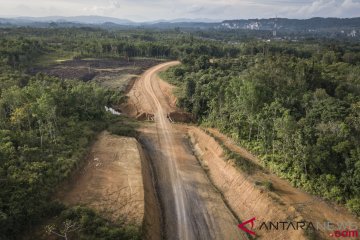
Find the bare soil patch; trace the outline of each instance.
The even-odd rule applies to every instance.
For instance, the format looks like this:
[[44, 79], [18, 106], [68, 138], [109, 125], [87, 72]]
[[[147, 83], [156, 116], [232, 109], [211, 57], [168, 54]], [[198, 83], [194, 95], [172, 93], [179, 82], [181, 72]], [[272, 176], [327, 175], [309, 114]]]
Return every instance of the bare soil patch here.
[[97, 210], [100, 214], [109, 219], [116, 221], [120, 219], [126, 223], [133, 224], [141, 226], [144, 216], [144, 194], [141, 163], [141, 150], [135, 138], [122, 137], [111, 135], [107, 132], [102, 132], [93, 146], [87, 160], [87, 164], [79, 173], [71, 183], [64, 187], [57, 195], [61, 201], [69, 205], [84, 205]]
[[130, 61], [123, 59], [92, 59], [86, 60], [74, 60], [66, 61], [47, 67], [41, 67], [30, 70], [30, 73], [35, 74], [40, 72], [63, 79], [79, 79], [85, 81], [95, 80], [108, 86], [115, 88], [122, 88], [123, 84], [119, 85], [119, 77], [121, 82], [125, 81], [125, 83], [133, 77], [140, 75], [145, 70], [161, 62], [160, 60], [150, 59], [134, 59]]
[[168, 117], [171, 122], [182, 123], [191, 123], [195, 122], [195, 120], [192, 114], [186, 112], [176, 111], [174, 112], [170, 112], [168, 115]]
[[[143, 81], [144, 75], [139, 80], [135, 79], [131, 87], [127, 93], [128, 99], [127, 103], [122, 105], [119, 109], [126, 114], [135, 118], [142, 121], [153, 121], [155, 116], [154, 115], [154, 106], [152, 105], [151, 98], [145, 94]], [[162, 80], [157, 73], [152, 76], [152, 80], [155, 84], [152, 86], [154, 91], [160, 93], [162, 93], [157, 96], [159, 100], [163, 107], [167, 117], [170, 122], [185, 123], [193, 123], [194, 119], [193, 115], [182, 110], [177, 107], [177, 99], [172, 93], [176, 87]], [[158, 71], [165, 70], [163, 68]]]

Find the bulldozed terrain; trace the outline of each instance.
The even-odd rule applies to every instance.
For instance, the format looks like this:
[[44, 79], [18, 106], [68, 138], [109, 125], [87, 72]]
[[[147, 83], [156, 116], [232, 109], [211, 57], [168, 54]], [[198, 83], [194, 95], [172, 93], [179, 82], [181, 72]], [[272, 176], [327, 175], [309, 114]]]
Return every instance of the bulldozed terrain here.
[[123, 107], [123, 111], [131, 116], [138, 118], [139, 114], [147, 113], [155, 123], [149, 123], [140, 128], [140, 141], [148, 155], [152, 166], [156, 189], [160, 201], [164, 238], [169, 239], [246, 239], [247, 235], [237, 229], [237, 219], [227, 207], [218, 191], [211, 183], [193, 153], [185, 132], [177, 130], [171, 123], [168, 113], [178, 111], [175, 105], [175, 100], [171, 95], [171, 86], [159, 80], [157, 76], [158, 72], [178, 63], [178, 61], [162, 64], [150, 69], [139, 79], [135, 83], [128, 95], [129, 99], [128, 103]]
[[97, 82], [106, 87], [108, 87], [122, 91], [126, 91], [126, 86], [130, 85], [129, 81], [134, 79], [143, 73], [147, 69], [160, 63], [162, 60], [146, 59], [133, 59], [130, 61], [123, 59], [75, 59], [73, 60], [68, 60], [56, 63], [46, 67], [40, 67], [32, 69], [30, 73], [35, 74], [39, 72], [52, 76], [58, 77], [62, 79], [79, 79], [84, 81], [88, 81], [92, 80]]
[[[121, 217], [128, 224], [143, 225], [144, 238], [149, 239], [250, 239], [254, 238], [237, 227], [239, 223], [256, 217], [254, 229], [257, 239], [331, 239], [329, 231], [284, 230], [276, 231], [258, 230], [260, 222], [307, 222], [320, 223], [329, 222], [334, 223], [353, 222], [358, 223], [358, 220], [339, 205], [329, 203], [293, 187], [286, 181], [264, 169], [257, 158], [245, 149], [238, 146], [230, 139], [215, 129], [204, 129], [193, 125], [183, 124], [193, 122], [193, 116], [176, 107], [176, 98], [172, 93], [175, 87], [160, 79], [157, 74], [171, 66], [179, 64], [179, 62], [170, 62], [158, 65], [147, 70], [142, 76], [127, 84], [128, 101], [120, 107], [122, 113], [144, 122], [139, 126], [137, 138], [121, 137], [105, 132], [101, 133], [92, 147], [85, 166], [76, 177], [59, 192], [60, 200], [69, 205], [85, 205], [95, 209], [108, 219], [117, 220]], [[228, 152], [236, 154], [247, 164], [238, 164], [235, 159], [228, 158]], [[103, 84], [109, 84], [105, 79]]]
[[140, 226], [142, 223], [144, 212], [144, 206], [143, 202], [144, 196], [144, 189], [141, 170], [141, 151], [136, 139], [132, 138], [116, 136], [106, 132], [102, 132], [93, 146], [87, 158], [87, 164], [70, 184], [63, 189], [63, 193], [60, 194], [62, 202], [71, 205], [85, 205], [94, 209], [101, 213], [109, 219], [115, 221], [124, 216], [127, 217], [123, 221]]
[[[259, 160], [249, 152], [239, 147], [228, 138], [220, 133], [215, 129], [209, 129], [205, 132], [198, 127], [172, 123], [177, 121], [170, 118], [170, 113], [182, 113], [176, 106], [176, 99], [171, 93], [174, 87], [158, 78], [157, 73], [179, 62], [169, 62], [150, 69], [142, 77], [137, 80], [128, 94], [129, 100], [121, 109], [127, 114], [138, 119], [140, 115], [150, 116], [142, 119], [156, 122], [148, 123], [140, 129], [140, 141], [150, 158], [157, 192], [160, 202], [163, 219], [163, 228], [165, 239], [244, 239], [249, 237], [236, 226], [240, 222], [256, 217], [257, 222], [280, 221], [331, 223], [353, 222], [358, 223], [357, 219], [340, 206], [326, 202], [291, 186], [288, 182], [279, 178], [260, 166]], [[267, 231], [263, 229], [255, 232], [259, 239], [329, 239], [331, 233], [324, 230], [314, 231], [303, 230]], [[234, 152], [256, 167], [249, 173], [236, 166], [235, 162], [224, 155], [224, 147], [229, 151]], [[192, 120], [189, 114], [187, 118], [177, 122], [188, 122]]]

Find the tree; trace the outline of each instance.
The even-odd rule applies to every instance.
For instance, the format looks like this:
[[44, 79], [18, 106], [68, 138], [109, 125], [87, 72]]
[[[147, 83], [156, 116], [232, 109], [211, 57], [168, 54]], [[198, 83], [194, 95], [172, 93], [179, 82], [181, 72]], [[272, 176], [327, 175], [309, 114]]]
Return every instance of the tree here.
[[56, 228], [54, 225], [47, 225], [46, 227], [46, 231], [48, 234], [57, 236], [65, 239], [66, 240], [70, 240], [69, 235], [71, 233], [79, 230], [80, 228], [79, 224], [70, 220], [65, 220], [67, 221], [63, 222], [63, 227], [57, 231]]

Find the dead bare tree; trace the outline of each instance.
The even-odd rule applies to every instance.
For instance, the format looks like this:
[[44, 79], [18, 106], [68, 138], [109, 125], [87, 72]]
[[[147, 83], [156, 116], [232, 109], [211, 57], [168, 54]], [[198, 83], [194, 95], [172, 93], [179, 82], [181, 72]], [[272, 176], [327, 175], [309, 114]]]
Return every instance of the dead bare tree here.
[[48, 225], [45, 227], [46, 231], [48, 234], [52, 234], [62, 238], [66, 240], [69, 240], [69, 233], [74, 232], [80, 229], [80, 227], [78, 223], [70, 220], [65, 220], [65, 222], [63, 222], [63, 228], [57, 231], [55, 225]]

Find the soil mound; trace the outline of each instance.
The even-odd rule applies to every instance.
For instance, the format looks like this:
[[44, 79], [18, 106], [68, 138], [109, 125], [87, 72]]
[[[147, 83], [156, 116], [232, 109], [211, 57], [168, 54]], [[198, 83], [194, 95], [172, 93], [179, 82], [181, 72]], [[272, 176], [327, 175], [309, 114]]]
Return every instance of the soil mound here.
[[168, 115], [168, 117], [171, 122], [184, 123], [193, 123], [195, 120], [193, 115], [189, 113], [185, 112], [182, 112], [177, 111], [173, 112], [170, 112]]
[[137, 120], [142, 121], [154, 121], [154, 114], [143, 112], [141, 113], [139, 113], [136, 117]]

